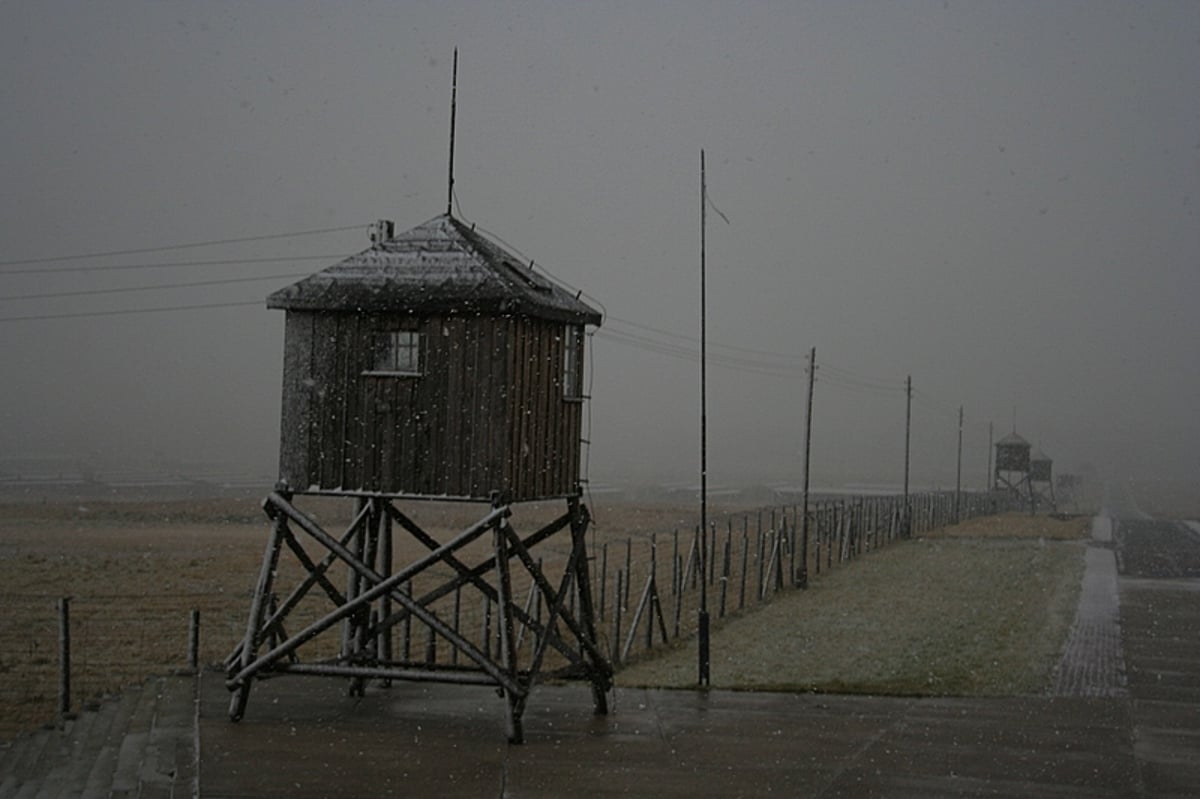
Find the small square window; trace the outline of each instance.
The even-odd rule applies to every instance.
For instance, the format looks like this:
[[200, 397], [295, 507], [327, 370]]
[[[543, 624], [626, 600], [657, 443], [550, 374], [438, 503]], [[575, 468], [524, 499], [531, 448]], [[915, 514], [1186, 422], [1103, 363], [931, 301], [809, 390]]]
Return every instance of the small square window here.
[[420, 374], [421, 364], [421, 333], [413, 331], [389, 331], [375, 334], [374, 342], [375, 346], [374, 371], [387, 373], [410, 374]]

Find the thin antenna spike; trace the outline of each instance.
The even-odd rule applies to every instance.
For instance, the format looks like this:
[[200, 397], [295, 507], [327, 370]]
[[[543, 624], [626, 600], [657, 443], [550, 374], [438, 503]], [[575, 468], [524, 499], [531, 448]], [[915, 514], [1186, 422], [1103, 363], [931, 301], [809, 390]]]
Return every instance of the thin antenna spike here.
[[456, 119], [457, 74], [458, 51], [455, 47], [453, 57], [451, 110], [449, 148], [448, 177], [448, 185], [447, 216], [452, 216], [454, 185], [454, 163]]
[[[704, 286], [704, 272], [706, 268], [706, 217], [704, 213], [708, 191], [704, 176], [704, 150], [700, 154], [700, 574], [706, 573], [708, 556], [708, 449], [707, 314], [706, 286]], [[708, 578], [700, 578], [700, 627], [697, 631], [698, 655], [700, 659], [697, 683], [706, 687], [709, 683], [708, 606]]]

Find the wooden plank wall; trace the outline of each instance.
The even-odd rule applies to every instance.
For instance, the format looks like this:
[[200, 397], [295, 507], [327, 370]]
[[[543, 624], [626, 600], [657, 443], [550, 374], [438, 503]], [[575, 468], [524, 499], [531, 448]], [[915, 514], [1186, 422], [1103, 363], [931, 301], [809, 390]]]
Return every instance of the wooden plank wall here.
[[[280, 475], [295, 489], [360, 490], [440, 496], [486, 498], [492, 490], [506, 491], [516, 501], [571, 494], [578, 483], [582, 402], [563, 399], [564, 325], [531, 319], [452, 316], [422, 319], [368, 317], [350, 313], [289, 312], [287, 320]], [[373, 365], [373, 333], [388, 327], [420, 330], [423, 335], [423, 374], [419, 377], [364, 375]]]
[[288, 313], [286, 317], [281, 421], [280, 478], [295, 488], [304, 488], [311, 482], [310, 455], [313, 450], [313, 404], [309, 395], [312, 378], [313, 343], [313, 318], [311, 314], [298, 314]]
[[564, 495], [573, 491], [578, 481], [581, 425], [581, 402], [563, 399], [563, 377], [565, 338], [564, 325], [529, 319], [512, 319], [509, 324], [511, 331], [510, 363], [514, 378], [507, 414], [514, 421], [510, 440], [511, 456], [508, 460], [508, 484], [515, 498], [521, 499]]

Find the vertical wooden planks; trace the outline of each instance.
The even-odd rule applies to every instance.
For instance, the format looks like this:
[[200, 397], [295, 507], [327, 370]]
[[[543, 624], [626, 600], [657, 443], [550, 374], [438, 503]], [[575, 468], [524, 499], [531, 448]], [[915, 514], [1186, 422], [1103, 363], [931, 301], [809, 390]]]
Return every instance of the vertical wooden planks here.
[[338, 466], [341, 457], [336, 444], [340, 430], [340, 421], [337, 410], [339, 396], [337, 350], [337, 314], [321, 313], [314, 315], [314, 347], [313, 374], [317, 416], [314, 429], [317, 435], [314, 444], [316, 461], [319, 465], [314, 482], [325, 488], [335, 488], [340, 486]]
[[313, 348], [313, 314], [289, 311], [285, 318], [284, 366], [283, 371], [279, 476], [291, 486], [301, 490], [314, 483], [310, 459], [314, 449], [313, 421], [314, 417]]
[[[568, 340], [563, 323], [517, 317], [446, 316], [415, 319], [402, 315], [290, 312], [287, 317], [280, 473], [298, 491], [311, 488], [484, 498], [493, 490], [507, 490], [515, 501], [572, 494], [579, 480], [583, 412], [582, 401], [563, 396]], [[374, 375], [374, 333], [393, 329], [419, 329], [423, 336], [421, 376]], [[582, 337], [575, 356], [582, 357]]]

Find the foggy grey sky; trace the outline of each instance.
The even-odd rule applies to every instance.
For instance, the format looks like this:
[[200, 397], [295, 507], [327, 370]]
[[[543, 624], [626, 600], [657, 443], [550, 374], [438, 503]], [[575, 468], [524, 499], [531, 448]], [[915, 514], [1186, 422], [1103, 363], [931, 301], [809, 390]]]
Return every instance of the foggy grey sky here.
[[[901, 480], [905, 375], [914, 376], [914, 483], [953, 485], [957, 405], [966, 406], [966, 483], [983, 482], [989, 420], [1001, 437], [1013, 424], [1066, 471], [1123, 460], [1138, 474], [1200, 477], [1200, 224], [1200, 3], [964, 2], [871, 3], [0, 3], [0, 374], [0, 454], [96, 454], [116, 464], [159, 454], [181, 460], [223, 460], [273, 472], [277, 450], [283, 315], [261, 304], [267, 293], [367, 246], [366, 225], [382, 217], [406, 229], [445, 211], [451, 51], [460, 47], [456, 188], [462, 214], [599, 301], [612, 319], [595, 339], [590, 472], [597, 482], [642, 477], [687, 479], [697, 469], [698, 364], [603, 337], [609, 331], [669, 340], [628, 322], [695, 339], [698, 332], [698, 159], [706, 148], [710, 199], [731, 221], [709, 214], [709, 335], [713, 353], [771, 365], [772, 374], [710, 368], [710, 481], [800, 479], [806, 351], [818, 348], [813, 481]], [[21, 260], [235, 238], [354, 225], [344, 233], [91, 260], [16, 265]], [[114, 271], [59, 271], [82, 266], [314, 255], [327, 260]], [[208, 287], [24, 300], [17, 296], [262, 276], [275, 279]], [[74, 319], [9, 321], [14, 317], [242, 301], [250, 306]]]

